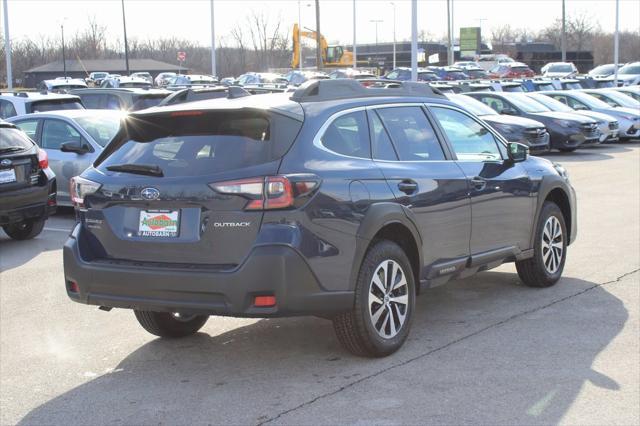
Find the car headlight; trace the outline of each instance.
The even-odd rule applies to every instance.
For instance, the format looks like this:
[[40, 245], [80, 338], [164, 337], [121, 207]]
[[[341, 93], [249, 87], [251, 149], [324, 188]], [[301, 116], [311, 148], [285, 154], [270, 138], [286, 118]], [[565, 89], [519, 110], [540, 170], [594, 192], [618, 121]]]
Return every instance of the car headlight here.
[[567, 171], [566, 170], [561, 164], [557, 163], [553, 162], [555, 163], [552, 163], [554, 168], [559, 175], [566, 180], [569, 180], [569, 176]]
[[572, 126], [574, 123], [570, 121], [566, 120], [555, 119], [552, 121], [558, 125], [565, 128], [572, 127]]

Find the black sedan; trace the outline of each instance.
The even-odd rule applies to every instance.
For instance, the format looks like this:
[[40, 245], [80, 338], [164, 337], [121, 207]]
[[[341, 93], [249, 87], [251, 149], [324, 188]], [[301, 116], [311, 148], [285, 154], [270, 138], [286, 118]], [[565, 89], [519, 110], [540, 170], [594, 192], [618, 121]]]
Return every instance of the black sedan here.
[[550, 147], [565, 152], [573, 151], [583, 144], [599, 143], [600, 134], [597, 121], [590, 118], [573, 113], [557, 112], [552, 111], [545, 106], [531, 99], [525, 93], [481, 92], [472, 92], [464, 95], [472, 97], [484, 103], [500, 114], [523, 117], [535, 120], [544, 124], [550, 134]]
[[495, 129], [509, 142], [517, 142], [522, 143], [528, 146], [531, 152], [537, 154], [549, 151], [549, 143], [550, 137], [544, 125], [538, 121], [532, 120], [527, 118], [497, 114], [495, 111], [479, 101], [470, 97], [459, 94], [450, 94], [446, 96], [454, 103], [479, 117], [490, 125]]

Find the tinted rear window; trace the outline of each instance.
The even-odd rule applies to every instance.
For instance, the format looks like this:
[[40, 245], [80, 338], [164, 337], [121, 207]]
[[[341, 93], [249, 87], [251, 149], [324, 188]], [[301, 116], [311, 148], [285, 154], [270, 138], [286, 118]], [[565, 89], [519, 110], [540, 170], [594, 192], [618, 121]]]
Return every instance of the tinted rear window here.
[[156, 106], [167, 96], [164, 95], [154, 96], [144, 96], [138, 97], [131, 108], [132, 111], [136, 111]]
[[210, 175], [221, 172], [254, 166], [274, 161], [282, 157], [293, 143], [302, 123], [282, 115], [260, 111], [216, 111], [196, 116], [172, 116], [164, 114], [146, 117], [130, 117], [126, 122], [127, 136], [120, 140], [115, 140], [112, 146], [118, 148], [107, 157], [97, 168], [104, 171], [109, 165], [122, 164], [142, 164], [159, 166], [167, 177]]
[[0, 151], [16, 147], [17, 148], [27, 149], [33, 147], [33, 142], [20, 130], [12, 128], [0, 127]]
[[84, 109], [83, 105], [79, 100], [73, 99], [61, 99], [57, 100], [46, 100], [38, 101], [31, 103], [31, 112], [44, 112], [60, 110], [65, 110]]

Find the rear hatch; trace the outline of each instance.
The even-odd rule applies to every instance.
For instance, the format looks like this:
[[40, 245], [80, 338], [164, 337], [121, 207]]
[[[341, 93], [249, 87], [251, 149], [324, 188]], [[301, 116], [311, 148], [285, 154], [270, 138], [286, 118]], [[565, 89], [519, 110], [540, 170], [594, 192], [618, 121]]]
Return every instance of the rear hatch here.
[[[182, 111], [135, 114], [125, 121], [123, 131], [107, 148], [96, 166], [83, 174], [90, 182], [81, 181], [74, 195], [83, 204], [80, 217], [90, 237], [91, 257], [110, 261], [193, 267], [212, 267], [223, 270], [235, 268], [249, 254], [259, 231], [263, 214], [261, 208], [255, 208], [256, 198], [262, 197], [264, 179], [277, 173], [281, 158], [291, 146], [302, 124], [296, 119], [270, 111], [246, 108], [234, 110], [200, 111]], [[91, 180], [101, 185], [98, 190]]]
[[18, 190], [38, 184], [39, 180], [39, 167], [38, 152], [34, 143], [26, 137], [23, 132], [17, 129], [0, 125], [0, 194]]

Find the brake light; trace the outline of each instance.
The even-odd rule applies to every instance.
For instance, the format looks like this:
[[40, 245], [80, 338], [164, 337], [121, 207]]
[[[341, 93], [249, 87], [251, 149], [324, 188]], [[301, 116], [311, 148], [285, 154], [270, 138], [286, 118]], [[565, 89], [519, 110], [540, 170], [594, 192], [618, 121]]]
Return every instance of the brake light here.
[[254, 178], [222, 182], [210, 184], [210, 187], [218, 193], [232, 195], [238, 195], [248, 199], [248, 203], [244, 207], [245, 210], [267, 210], [288, 208], [293, 206], [296, 197], [306, 195], [318, 186], [318, 182], [314, 180], [302, 180], [292, 183], [288, 177], [284, 176], [267, 176]]
[[100, 189], [101, 185], [97, 183], [81, 177], [79, 176], [74, 176], [70, 181], [70, 197], [73, 204], [75, 208], [84, 208], [84, 200], [86, 196], [92, 194], [96, 192]]
[[48, 168], [49, 165], [48, 160], [48, 155], [45, 150], [39, 149], [38, 150], [38, 157], [39, 165], [40, 169], [44, 169]]

